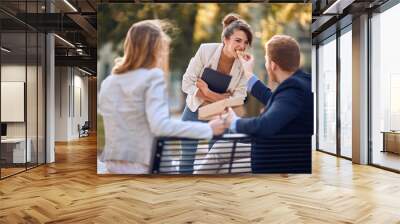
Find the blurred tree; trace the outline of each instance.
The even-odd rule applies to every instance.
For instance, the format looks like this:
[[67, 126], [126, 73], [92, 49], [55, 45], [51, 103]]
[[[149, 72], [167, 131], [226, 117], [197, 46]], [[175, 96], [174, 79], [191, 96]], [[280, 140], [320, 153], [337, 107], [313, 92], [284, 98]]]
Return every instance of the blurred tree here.
[[[311, 65], [311, 39], [311, 31], [310, 27], [311, 23], [311, 15], [312, 9], [311, 4], [285, 3], [280, 4], [275, 3], [273, 4], [267, 4], [263, 7], [257, 7], [257, 4], [251, 4], [250, 8], [242, 7], [241, 11], [251, 10], [253, 17], [250, 21], [258, 21], [258, 25], [253, 22], [251, 25], [255, 28], [255, 35], [258, 40], [253, 48], [253, 53], [256, 59], [256, 66], [255, 70], [256, 74], [259, 74], [259, 78], [267, 83], [268, 81], [264, 64], [265, 60], [263, 59], [264, 53], [264, 45], [273, 35], [280, 34], [285, 34], [293, 36], [294, 38], [298, 40], [301, 48], [302, 58], [302, 63], [305, 70], [310, 71]], [[254, 115], [258, 114], [263, 105], [262, 105], [254, 98], [250, 96], [248, 104], [248, 115]], [[301, 41], [306, 39], [306, 43]], [[305, 48], [304, 45], [308, 45]]]
[[[261, 79], [266, 81], [266, 72], [264, 66], [264, 43], [275, 34], [288, 34], [294, 37], [300, 42], [304, 67], [311, 68], [311, 4], [298, 4], [290, 3], [280, 4], [276, 3], [272, 4], [246, 3], [235, 4], [203, 3], [189, 3], [181, 4], [173, 3], [167, 4], [163, 3], [147, 4], [128, 4], [100, 4], [98, 13], [99, 49], [107, 43], [111, 42], [115, 51], [122, 56], [123, 51], [122, 44], [127, 31], [133, 23], [147, 19], [161, 19], [168, 20], [173, 26], [166, 32], [172, 37], [170, 64], [172, 82], [180, 82], [190, 60], [194, 55], [201, 43], [214, 42], [221, 42], [222, 20], [226, 14], [233, 12], [237, 13], [251, 25], [254, 33], [253, 45], [250, 50], [256, 59], [256, 66], [255, 71]], [[250, 98], [247, 107], [250, 115], [258, 114], [261, 107], [255, 100]], [[183, 95], [179, 88], [170, 91], [178, 92]], [[180, 85], [170, 85], [175, 87]]]
[[295, 28], [303, 32], [310, 32], [311, 16], [311, 4], [306, 3], [306, 4], [293, 3], [289, 3], [281, 4], [275, 3], [277, 4], [267, 4], [263, 9], [265, 17], [260, 20], [262, 30], [262, 34], [261, 38], [264, 43], [274, 35], [277, 34], [288, 33], [289, 31], [290, 25], [295, 24]]
[[171, 50], [171, 68], [178, 70], [183, 70], [183, 69], [190, 58], [194, 48], [193, 43], [193, 35], [195, 24], [198, 4], [101, 4], [98, 17], [99, 23], [99, 49], [104, 44], [110, 41], [121, 56], [123, 52], [122, 45], [127, 31], [131, 25], [139, 21], [147, 19], [159, 19], [166, 20], [171, 23], [172, 26], [166, 31], [172, 37]]

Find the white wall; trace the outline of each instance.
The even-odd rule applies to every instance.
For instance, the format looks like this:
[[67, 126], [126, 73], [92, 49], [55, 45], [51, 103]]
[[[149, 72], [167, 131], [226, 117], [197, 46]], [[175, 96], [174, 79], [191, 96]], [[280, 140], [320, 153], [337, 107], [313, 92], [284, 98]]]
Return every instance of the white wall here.
[[[32, 158], [31, 161], [36, 162], [37, 158], [39, 163], [44, 163], [45, 155], [44, 157], [45, 143], [44, 135], [45, 135], [44, 125], [45, 127], [44, 106], [45, 93], [43, 80], [44, 76], [41, 65], [36, 66], [21, 64], [3, 64], [1, 67], [2, 82], [24, 82], [26, 86], [26, 107], [24, 102], [22, 102], [22, 108], [18, 108], [24, 117], [25, 111], [27, 117], [20, 122], [5, 122], [7, 125], [7, 137], [12, 138], [24, 138], [25, 134], [29, 140]], [[12, 108], [2, 106], [1, 111], [8, 113], [14, 113]], [[2, 95], [2, 98], [8, 98], [7, 95]], [[20, 90], [20, 94], [24, 94], [24, 90]], [[4, 94], [3, 89], [2, 92]]]
[[56, 141], [67, 141], [79, 138], [78, 125], [83, 125], [88, 119], [88, 78], [82, 75], [85, 74], [75, 68], [69, 67], [56, 67], [56, 76], [55, 107], [55, 120], [56, 125], [55, 138]]
[[55, 141], [68, 141], [68, 119], [69, 115], [68, 110], [69, 105], [68, 100], [69, 100], [68, 91], [69, 86], [70, 82], [70, 78], [68, 75], [69, 68], [65, 67], [56, 67], [55, 70]]
[[[36, 74], [36, 67], [27, 65], [29, 66], [14, 64], [6, 64], [1, 66], [1, 81], [5, 82], [10, 81], [26, 82], [25, 78], [27, 70], [29, 75]], [[30, 109], [27, 114], [27, 119], [29, 123], [28, 125], [28, 137], [30, 137], [29, 133], [31, 133], [30, 128], [32, 128], [32, 130], [36, 130], [36, 123], [37, 117], [36, 113], [32, 113], [32, 111], [35, 111], [37, 106], [36, 97], [36, 87], [34, 88], [27, 88], [27, 105]], [[25, 130], [26, 122], [7, 122], [7, 137], [25, 137]], [[28, 75], [29, 82], [29, 86], [30, 85], [36, 86], [36, 80], [30, 80]], [[7, 110], [10, 108], [0, 108], [3, 110]], [[30, 123], [34, 121], [35, 125]]]
[[[1, 81], [18, 81], [25, 82], [26, 69], [25, 65], [11, 64], [7, 65], [2, 65], [1, 68]], [[11, 123], [7, 123], [7, 136], [10, 137], [25, 137], [25, 123], [23, 122], [9, 122]], [[1, 110], [7, 110], [7, 108], [1, 108]], [[28, 66], [28, 70], [30, 69]]]

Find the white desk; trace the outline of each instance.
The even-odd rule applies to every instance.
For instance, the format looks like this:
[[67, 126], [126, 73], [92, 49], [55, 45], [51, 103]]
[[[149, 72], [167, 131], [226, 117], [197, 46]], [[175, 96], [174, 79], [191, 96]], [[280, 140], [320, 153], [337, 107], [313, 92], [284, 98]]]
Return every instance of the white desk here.
[[[20, 163], [31, 162], [31, 146], [32, 142], [30, 138], [27, 138], [27, 146], [26, 155], [25, 152], [25, 138], [8, 138], [4, 139], [1, 139], [1, 144], [6, 146], [7, 147], [13, 146], [13, 154], [12, 152], [13, 158], [13, 163]], [[27, 161], [24, 160], [27, 159]]]

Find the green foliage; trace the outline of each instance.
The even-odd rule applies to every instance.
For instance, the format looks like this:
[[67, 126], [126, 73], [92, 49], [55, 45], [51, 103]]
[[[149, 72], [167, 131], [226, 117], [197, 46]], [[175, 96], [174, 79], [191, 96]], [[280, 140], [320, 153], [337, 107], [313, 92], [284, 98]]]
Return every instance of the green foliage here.
[[[139, 21], [147, 19], [161, 19], [169, 21], [173, 26], [167, 32], [172, 39], [170, 61], [171, 81], [175, 82], [181, 80], [183, 74], [190, 60], [194, 55], [201, 43], [216, 42], [221, 42], [221, 38], [222, 26], [221, 22], [225, 15], [232, 12], [237, 13], [251, 25], [253, 30], [254, 36], [253, 45], [251, 51], [254, 55], [256, 59], [256, 64], [255, 73], [260, 74], [260, 78], [265, 80], [264, 76], [265, 72], [264, 63], [264, 43], [271, 37], [276, 34], [288, 34], [294, 37], [300, 42], [303, 60], [303, 67], [307, 71], [311, 71], [311, 32], [310, 28], [311, 20], [311, 4], [301, 4], [287, 3], [283, 4], [247, 3], [231, 4], [207, 3], [183, 3], [179, 4], [175, 3], [152, 3], [146, 4], [130, 3], [122, 4], [119, 3], [115, 4], [100, 4], [98, 12], [98, 46], [100, 50], [103, 45], [110, 42], [113, 43], [113, 50], [122, 56], [123, 52], [122, 45], [126, 33], [132, 24]], [[250, 114], [258, 114], [259, 104], [258, 106], [250, 100], [252, 105], [250, 110]], [[176, 92], [180, 90], [172, 90]]]
[[298, 38], [310, 37], [311, 8], [311, 4], [267, 4], [243, 3], [239, 4], [193, 3], [179, 4], [175, 3], [169, 4], [164, 3], [154, 4], [122, 4], [119, 3], [115, 4], [100, 4], [98, 13], [99, 49], [104, 44], [110, 41], [112, 42], [115, 50], [122, 56], [122, 43], [129, 27], [136, 22], [147, 19], [164, 19], [169, 21], [173, 25], [173, 29], [168, 32], [173, 40], [171, 46], [171, 64], [170, 68], [181, 74], [184, 71], [190, 59], [194, 54], [201, 43], [212, 42], [220, 42], [221, 38], [222, 26], [221, 22], [224, 16], [231, 12], [238, 13], [251, 24], [258, 40], [258, 45], [252, 47], [263, 49], [263, 45], [272, 35], [282, 33], [288, 33]]

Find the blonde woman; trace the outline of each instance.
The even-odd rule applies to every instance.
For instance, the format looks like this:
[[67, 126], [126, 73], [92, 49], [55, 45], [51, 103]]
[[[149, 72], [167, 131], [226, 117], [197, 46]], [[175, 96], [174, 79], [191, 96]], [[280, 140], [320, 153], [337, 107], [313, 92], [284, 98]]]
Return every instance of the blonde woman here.
[[[244, 75], [244, 71], [238, 58], [238, 53], [245, 51], [251, 45], [253, 37], [252, 31], [250, 26], [236, 14], [231, 13], [224, 17], [222, 22], [223, 26], [223, 30], [221, 36], [222, 43], [209, 43], [201, 44], [196, 54], [191, 60], [183, 77], [182, 84], [182, 89], [187, 95], [185, 108], [182, 117], [182, 121], [198, 121], [198, 108], [203, 105], [231, 97], [238, 97], [245, 99], [246, 96], [247, 80]], [[227, 90], [225, 93], [216, 93], [209, 89], [207, 84], [200, 78], [205, 68], [209, 68], [232, 77]], [[182, 151], [182, 162], [180, 167], [181, 173], [191, 173], [193, 169], [194, 156], [197, 149], [197, 141], [192, 144], [182, 144]]]
[[124, 56], [114, 67], [111, 74], [102, 82], [99, 97], [99, 111], [103, 117], [105, 134], [105, 146], [102, 159], [110, 173], [143, 174], [150, 172], [153, 153], [152, 144], [156, 136], [171, 136], [192, 138], [211, 139], [213, 135], [221, 134], [224, 130], [222, 121], [214, 121], [210, 123], [188, 122], [170, 119], [166, 93], [165, 73], [167, 73], [170, 39], [163, 30], [161, 21], [155, 20], [145, 20], [132, 25], [127, 34], [124, 44]]

